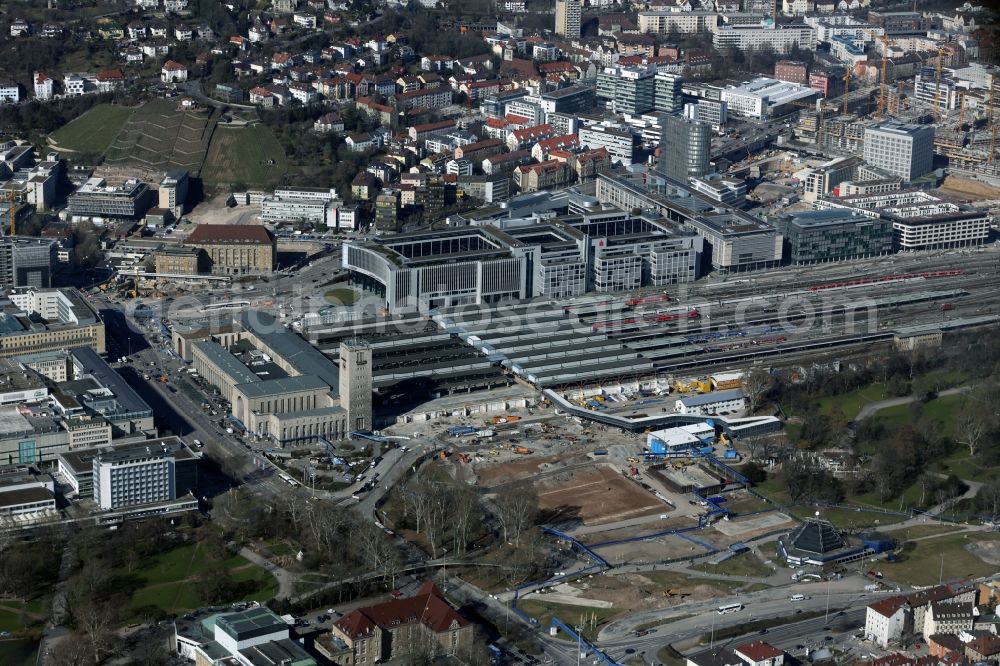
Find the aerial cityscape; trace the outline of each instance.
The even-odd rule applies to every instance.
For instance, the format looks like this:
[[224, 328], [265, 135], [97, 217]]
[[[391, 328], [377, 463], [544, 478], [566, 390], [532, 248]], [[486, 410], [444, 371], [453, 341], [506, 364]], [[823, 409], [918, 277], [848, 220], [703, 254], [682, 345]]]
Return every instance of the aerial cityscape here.
[[485, 666], [550, 664], [567, 666], [1000, 665], [1000, 7], [944, 0], [3, 0], [0, 4], [0, 666]]

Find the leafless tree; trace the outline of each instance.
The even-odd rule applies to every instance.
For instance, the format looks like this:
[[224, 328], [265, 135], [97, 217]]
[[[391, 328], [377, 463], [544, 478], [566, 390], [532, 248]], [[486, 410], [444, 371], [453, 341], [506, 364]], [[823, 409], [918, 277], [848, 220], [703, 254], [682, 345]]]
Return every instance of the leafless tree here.
[[113, 630], [117, 619], [117, 608], [109, 603], [103, 603], [91, 600], [79, 603], [73, 612], [78, 626], [89, 642], [95, 663], [99, 663], [108, 651], [114, 640]]
[[89, 641], [84, 635], [69, 634], [63, 637], [52, 650], [45, 662], [51, 666], [84, 666], [93, 662], [93, 653]]
[[770, 390], [773, 382], [771, 375], [764, 368], [755, 367], [743, 377], [743, 388], [749, 404], [749, 411], [752, 415], [762, 405], [762, 401]]
[[494, 498], [495, 515], [503, 530], [505, 542], [511, 542], [517, 545], [523, 532], [533, 525], [538, 513], [538, 497], [534, 487], [531, 483], [519, 483], [508, 485], [501, 488]]
[[958, 437], [958, 441], [968, 447], [970, 457], [976, 456], [979, 452], [982, 441], [990, 428], [981, 407], [970, 402], [965, 401], [956, 417], [955, 430]]

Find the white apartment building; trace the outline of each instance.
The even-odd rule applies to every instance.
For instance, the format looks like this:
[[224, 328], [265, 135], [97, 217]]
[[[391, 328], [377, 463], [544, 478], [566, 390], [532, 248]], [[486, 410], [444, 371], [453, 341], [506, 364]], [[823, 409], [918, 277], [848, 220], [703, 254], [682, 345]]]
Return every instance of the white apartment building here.
[[863, 154], [865, 162], [887, 172], [901, 177], [908, 181], [923, 175], [932, 170], [933, 161], [933, 144], [935, 131], [933, 126], [906, 124], [894, 120], [879, 125], [865, 128]]
[[905, 602], [900, 596], [881, 600], [871, 604], [867, 607], [864, 633], [866, 639], [874, 642], [884, 649], [888, 647], [890, 643], [896, 642], [902, 637], [905, 624]]
[[651, 34], [668, 34], [672, 32], [687, 34], [714, 32], [719, 25], [720, 16], [717, 12], [703, 11], [680, 12], [667, 10], [657, 10], [655, 11], [641, 11], [638, 15], [638, 25], [640, 32]]
[[765, 77], [761, 77], [738, 87], [724, 89], [721, 93], [722, 100], [727, 106], [727, 113], [734, 116], [763, 120], [769, 117], [774, 109], [783, 105], [801, 101], [818, 95], [818, 91], [809, 87]]
[[18, 84], [11, 82], [0, 82], [0, 104], [17, 104], [20, 100], [20, 89]]
[[53, 89], [54, 83], [52, 79], [44, 73], [36, 71], [33, 76], [34, 90], [34, 94], [35, 98], [41, 101], [50, 100], [53, 96], [54, 91]]
[[756, 26], [744, 25], [737, 26], [729, 25], [724, 25], [716, 27], [713, 37], [713, 46], [717, 49], [723, 49], [731, 47], [747, 50], [770, 48], [777, 53], [787, 53], [796, 45], [803, 50], [816, 50], [816, 34], [813, 27], [802, 25]]

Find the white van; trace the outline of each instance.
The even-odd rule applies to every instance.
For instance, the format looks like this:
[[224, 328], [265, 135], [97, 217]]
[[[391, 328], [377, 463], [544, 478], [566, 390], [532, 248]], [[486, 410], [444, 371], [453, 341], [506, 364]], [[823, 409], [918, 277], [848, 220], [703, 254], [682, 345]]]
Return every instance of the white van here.
[[790, 595], [789, 600], [792, 602], [796, 602], [803, 601], [807, 598], [802, 594], [795, 594], [791, 596]]

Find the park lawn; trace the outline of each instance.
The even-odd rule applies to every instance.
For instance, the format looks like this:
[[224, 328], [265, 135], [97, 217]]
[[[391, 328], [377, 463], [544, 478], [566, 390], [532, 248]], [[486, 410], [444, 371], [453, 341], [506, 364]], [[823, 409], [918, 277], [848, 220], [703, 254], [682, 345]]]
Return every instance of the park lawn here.
[[[945, 435], [951, 435], [953, 431], [955, 418], [964, 396], [960, 395], [948, 395], [933, 399], [923, 405], [922, 413], [924, 417], [940, 421]], [[911, 404], [889, 407], [877, 412], [874, 417], [890, 432], [906, 425], [911, 425], [914, 421], [911, 409]]]
[[893, 581], [916, 586], [937, 584], [939, 579], [946, 581], [962, 578], [992, 575], [1000, 569], [997, 565], [987, 563], [966, 549], [966, 545], [973, 541], [1000, 541], [1000, 533], [987, 532], [953, 534], [909, 543], [896, 562], [879, 562], [880, 567], [886, 578]]
[[[893, 524], [904, 520], [906, 516], [891, 515], [873, 511], [857, 510], [837, 508], [819, 508], [821, 517], [827, 519], [837, 527], [846, 530], [853, 530]], [[788, 511], [798, 518], [813, 517], [818, 509], [813, 506], [804, 505], [794, 507]]]
[[134, 112], [133, 108], [109, 104], [100, 104], [62, 127], [51, 135], [51, 139], [59, 148], [80, 153], [104, 154], [107, 149]]
[[951, 533], [960, 529], [958, 526], [946, 524], [924, 524], [922, 525], [915, 525], [895, 530], [890, 529], [885, 532], [901, 543], [907, 541], [932, 536], [936, 536]]
[[[197, 576], [213, 562], [208, 550], [191, 544], [165, 551], [147, 559], [134, 573], [144, 584], [133, 593], [130, 605], [132, 609], [153, 606], [161, 609], [167, 613], [181, 613], [209, 604], [201, 596], [198, 589]], [[265, 601], [273, 597], [278, 591], [278, 584], [272, 575], [239, 555], [233, 554], [219, 563], [229, 571], [233, 581], [247, 585], [247, 593], [231, 601]]]
[[775, 503], [780, 504], [785, 504], [791, 501], [790, 494], [776, 475], [772, 475], [764, 481], [753, 486], [755, 490]]
[[935, 467], [944, 474], [954, 474], [961, 479], [982, 482], [988, 482], [1000, 477], [1000, 467], [983, 465], [980, 461], [969, 456], [967, 448], [963, 446], [958, 448], [949, 455], [938, 462]]
[[33, 602], [25, 602], [14, 599], [1, 599], [0, 604], [0, 631], [8, 631], [16, 633], [43, 624], [46, 599], [40, 599]]
[[[589, 640], [595, 639], [599, 631], [608, 619], [620, 613], [619, 609], [613, 608], [602, 608], [556, 603], [529, 598], [517, 601], [517, 607], [538, 621], [540, 627], [547, 631], [552, 618], [555, 617], [568, 626], [574, 627], [582, 623], [586, 625], [582, 633], [583, 637]], [[570, 638], [566, 633], [560, 630], [558, 636], [566, 641]], [[592, 622], [596, 617], [596, 622]]]
[[699, 571], [715, 574], [724, 574], [738, 576], [764, 578], [769, 576], [773, 573], [773, 569], [767, 566], [762, 562], [751, 552], [745, 552], [729, 558], [718, 564], [705, 562], [693, 565], [689, 568]]
[[829, 415], [834, 406], [839, 406], [849, 421], [855, 419], [863, 406], [869, 403], [879, 401], [890, 397], [885, 391], [885, 386], [881, 383], [876, 383], [842, 394], [820, 399], [818, 403], [821, 414]]
[[324, 296], [326, 300], [332, 304], [348, 306], [353, 305], [358, 299], [358, 295], [355, 290], [346, 288], [335, 288], [327, 291]]
[[237, 183], [247, 186], [272, 186], [278, 183], [287, 170], [287, 162], [284, 150], [270, 129], [262, 124], [239, 128], [219, 127], [215, 130], [201, 174], [204, 183], [215, 186], [229, 186]]
[[745, 495], [725, 503], [724, 507], [735, 514], [740, 515], [772, 509], [774, 508], [772, 504], [754, 495], [747, 493]]

